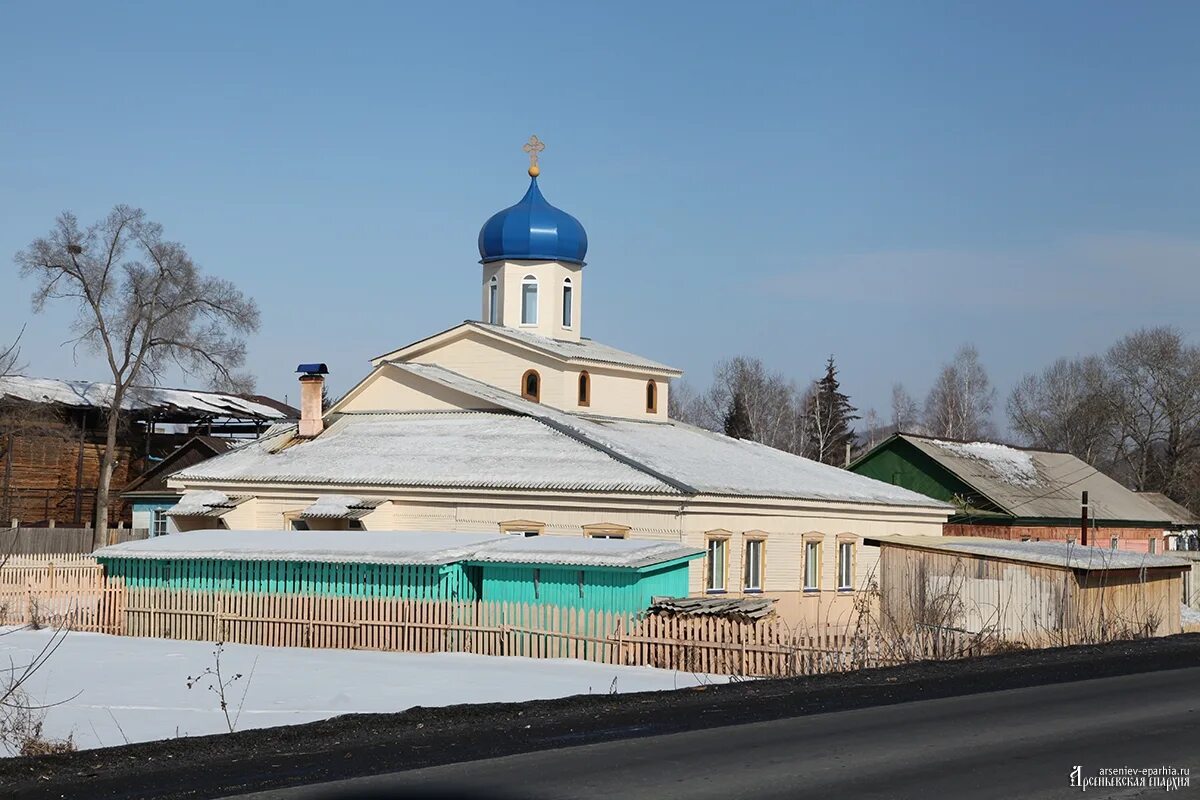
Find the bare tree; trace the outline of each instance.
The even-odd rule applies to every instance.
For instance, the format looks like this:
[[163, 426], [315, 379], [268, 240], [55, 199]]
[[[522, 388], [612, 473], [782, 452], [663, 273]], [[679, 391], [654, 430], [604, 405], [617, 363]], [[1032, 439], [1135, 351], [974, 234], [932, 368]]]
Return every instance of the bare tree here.
[[736, 395], [741, 394], [749, 416], [754, 440], [775, 448], [795, 452], [798, 421], [797, 415], [803, 416], [803, 407], [798, 412], [796, 402], [797, 390], [781, 374], [769, 372], [761, 361], [755, 358], [736, 357], [717, 364], [714, 370], [714, 380], [708, 391], [696, 401], [694, 415], [698, 425], [716, 431], [723, 431], [725, 419]]
[[949, 438], [968, 439], [980, 439], [988, 437], [992, 430], [990, 418], [995, 394], [975, 346], [967, 344], [960, 348], [952, 361], [944, 366], [926, 400], [925, 413], [925, 424], [930, 434]]
[[1031, 446], [1068, 452], [1094, 466], [1101, 466], [1111, 461], [1115, 446], [1114, 425], [1116, 418], [1115, 409], [1110, 396], [1110, 382], [1103, 359], [1093, 356], [1080, 359], [1059, 359], [1040, 373], [1026, 375], [1011, 392], [1006, 406], [1012, 430]]
[[20, 370], [18, 363], [20, 355], [20, 339], [23, 334], [23, 330], [10, 345], [0, 345], [0, 377], [2, 377], [14, 374]]
[[71, 342], [100, 355], [108, 366], [114, 389], [107, 403], [107, 439], [101, 462], [95, 509], [94, 547], [107, 544], [108, 503], [122, 407], [140, 384], [157, 384], [166, 368], [176, 364], [190, 374], [208, 374], [219, 388], [247, 389], [253, 381], [234, 372], [245, 363], [245, 335], [258, 330], [259, 314], [256, 304], [228, 281], [202, 274], [182, 244], [164, 240], [162, 226], [147, 220], [143, 210], [118, 205], [101, 221], [82, 229], [73, 214], [64, 212], [46, 237], [36, 239], [15, 257], [23, 276], [36, 278], [38, 284], [32, 296], [35, 313], [41, 311], [50, 300], [67, 300], [77, 307]]
[[892, 392], [892, 423], [897, 432], [905, 432], [920, 433], [919, 413], [917, 401], [913, 397], [905, 388], [901, 382], [893, 383]]
[[1118, 459], [1128, 471], [1127, 478], [1137, 490], [1160, 490], [1178, 496], [1194, 492], [1196, 483], [1194, 466], [1200, 457], [1200, 349], [1186, 345], [1180, 332], [1170, 327], [1138, 330], [1118, 341], [1108, 352], [1105, 360], [1109, 378], [1109, 397], [1119, 443]]
[[682, 380], [671, 381], [668, 396], [668, 418], [690, 424], [700, 424], [696, 411], [697, 396], [691, 385]]

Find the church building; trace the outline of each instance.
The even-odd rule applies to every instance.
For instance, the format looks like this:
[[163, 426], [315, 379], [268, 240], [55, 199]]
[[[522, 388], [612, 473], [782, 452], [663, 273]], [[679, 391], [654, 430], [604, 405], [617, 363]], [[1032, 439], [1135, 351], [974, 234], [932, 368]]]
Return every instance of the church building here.
[[939, 535], [952, 507], [922, 494], [744, 440], [739, 440], [674, 421], [667, 414], [670, 383], [681, 370], [583, 337], [586, 233], [578, 219], [548, 203], [538, 185], [537, 137], [525, 147], [531, 158], [529, 187], [520, 201], [488, 218], [480, 232], [479, 317], [375, 356], [365, 377], [326, 412], [320, 412], [324, 365], [302, 365], [300, 422], [277, 425], [261, 438], [178, 472], [169, 480], [184, 496], [170, 514], [177, 529], [446, 531], [663, 540], [702, 549], [706, 556], [691, 563], [689, 592], [770, 597], [788, 621], [846, 621], [858, 592], [872, 579], [878, 551], [860, 546], [863, 538], [894, 534]]

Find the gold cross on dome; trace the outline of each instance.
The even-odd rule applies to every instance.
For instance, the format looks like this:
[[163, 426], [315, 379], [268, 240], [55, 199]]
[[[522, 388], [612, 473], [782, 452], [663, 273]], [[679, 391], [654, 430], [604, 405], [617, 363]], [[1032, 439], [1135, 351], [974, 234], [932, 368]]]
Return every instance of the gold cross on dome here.
[[529, 155], [530, 161], [529, 173], [531, 177], [537, 177], [540, 171], [538, 164], [538, 159], [539, 153], [545, 149], [544, 143], [540, 141], [536, 135], [531, 135], [529, 141], [523, 145], [523, 150]]

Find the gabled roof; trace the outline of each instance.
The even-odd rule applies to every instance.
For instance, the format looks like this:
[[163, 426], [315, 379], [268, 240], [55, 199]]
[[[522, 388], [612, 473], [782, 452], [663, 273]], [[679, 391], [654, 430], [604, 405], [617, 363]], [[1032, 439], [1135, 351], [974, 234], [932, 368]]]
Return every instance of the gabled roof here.
[[1181, 527], [1195, 526], [1200, 524], [1200, 518], [1186, 507], [1163, 494], [1158, 492], [1139, 492], [1138, 496], [1152, 504], [1166, 515], [1174, 525]]
[[401, 360], [414, 351], [425, 349], [464, 332], [474, 331], [509, 341], [534, 350], [557, 357], [571, 363], [586, 364], [605, 364], [659, 372], [671, 377], [682, 375], [682, 371], [656, 361], [585, 338], [577, 341], [555, 339], [531, 332], [504, 326], [469, 320], [442, 332], [373, 358], [372, 363]]
[[123, 489], [122, 496], [134, 493], [145, 495], [150, 493], [177, 494], [177, 491], [168, 487], [166, 480], [172, 473], [229, 450], [239, 444], [238, 440], [223, 437], [207, 436], [193, 436], [148, 470], [135, 478]]
[[[122, 400], [122, 410], [136, 412], [153, 412], [219, 419], [277, 420], [288, 416], [282, 409], [287, 407], [274, 401], [266, 402], [227, 393], [154, 387], [132, 387]], [[0, 398], [11, 398], [37, 403], [47, 403], [76, 408], [106, 408], [113, 395], [114, 384], [88, 381], [76, 381], [18, 376], [0, 376]]]
[[393, 366], [478, 399], [481, 411], [460, 411], [340, 414], [319, 437], [287, 446], [291, 434], [269, 437], [176, 475], [184, 480], [313, 483], [331, 485], [391, 485], [641, 492], [671, 495], [713, 495], [800, 499], [950, 509], [946, 504], [917, 493], [749, 441], [738, 440], [673, 421], [642, 422], [573, 414], [539, 404], [436, 365], [395, 362]]
[[[961, 442], [908, 434], [896, 434], [871, 452], [891, 446], [897, 439], [913, 446], [1010, 515], [1019, 518], [1078, 519], [1081, 512], [1081, 492], [1089, 492], [1090, 516], [1095, 520], [1152, 523], [1170, 521], [1163, 512], [1137, 494], [1075, 456], [1066, 453], [1020, 448], [989, 442]], [[855, 463], [862, 462], [872, 454], [868, 452]]]

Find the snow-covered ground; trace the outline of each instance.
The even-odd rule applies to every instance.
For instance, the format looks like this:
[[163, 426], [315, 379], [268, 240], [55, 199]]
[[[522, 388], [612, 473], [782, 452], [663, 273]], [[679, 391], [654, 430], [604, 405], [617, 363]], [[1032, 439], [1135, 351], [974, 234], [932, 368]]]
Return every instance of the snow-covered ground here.
[[[396, 712], [412, 707], [554, 698], [579, 694], [668, 690], [721, 679], [642, 667], [620, 667], [573, 660], [544, 660], [452, 654], [419, 654], [262, 647], [227, 643], [220, 663], [224, 674], [243, 673], [226, 693], [235, 714], [245, 691], [238, 729], [303, 723], [355, 712]], [[206, 680], [189, 690], [186, 681], [213, 664], [213, 643], [69, 633], [61, 647], [25, 687], [36, 702], [66, 702], [47, 711], [44, 734], [58, 739], [72, 733], [80, 749], [167, 738], [226, 732], [226, 723]], [[26, 663], [48, 642], [50, 631], [19, 631], [0, 636], [0, 662]]]
[[1200, 624], [1200, 611], [1192, 608], [1187, 605], [1181, 605], [1181, 621], [1184, 626]]

